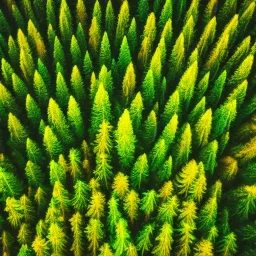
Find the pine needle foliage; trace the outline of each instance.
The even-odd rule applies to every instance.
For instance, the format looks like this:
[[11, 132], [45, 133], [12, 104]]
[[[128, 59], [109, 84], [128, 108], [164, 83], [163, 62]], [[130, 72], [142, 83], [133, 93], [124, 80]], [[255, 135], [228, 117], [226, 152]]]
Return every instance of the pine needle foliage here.
[[14, 255], [25, 256], [71, 255], [130, 256], [146, 255], [169, 256], [256, 255], [255, 240], [256, 192], [256, 97], [255, 90], [256, 80], [255, 63], [256, 43], [256, 1], [218, 0], [180, 0], [125, 0], [121, 1], [105, 0], [22, 0], [3, 0], [0, 6], [0, 188], [0, 254], [6, 256]]

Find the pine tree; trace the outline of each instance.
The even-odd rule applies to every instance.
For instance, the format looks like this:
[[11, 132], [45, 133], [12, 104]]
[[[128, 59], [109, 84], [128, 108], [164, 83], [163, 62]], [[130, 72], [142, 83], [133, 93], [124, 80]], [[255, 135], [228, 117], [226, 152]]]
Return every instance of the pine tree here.
[[153, 246], [151, 241], [152, 239], [153, 233], [155, 228], [153, 224], [148, 224], [144, 226], [142, 230], [139, 231], [137, 238], [137, 248], [139, 252], [140, 250], [143, 256], [144, 254], [144, 252], [148, 252], [152, 247]]
[[191, 149], [191, 142], [192, 138], [191, 129], [189, 123], [186, 123], [182, 128], [182, 130], [180, 134], [180, 136], [177, 140], [177, 143], [174, 149], [175, 159], [174, 165], [177, 167], [185, 164], [188, 160], [190, 155]]
[[139, 130], [139, 129], [141, 125], [142, 117], [142, 113], [144, 109], [143, 103], [142, 100], [141, 94], [142, 93], [138, 92], [135, 97], [131, 103], [130, 108], [129, 110], [132, 122], [133, 128], [133, 129], [137, 135]]
[[74, 97], [78, 103], [79, 103], [81, 107], [86, 100], [85, 88], [84, 87], [83, 79], [82, 77], [79, 69], [78, 66], [75, 65], [72, 70], [71, 74], [71, 78], [70, 82], [71, 86], [71, 90], [74, 96]]
[[119, 219], [121, 218], [121, 214], [118, 208], [119, 206], [119, 200], [115, 193], [112, 193], [112, 194], [108, 202], [108, 212], [107, 221], [109, 228], [110, 234], [113, 235], [115, 231], [116, 226]]
[[[136, 80], [135, 72], [134, 67], [132, 62], [130, 62], [130, 63], [127, 67], [123, 80], [122, 87], [122, 93], [123, 99], [125, 103], [125, 105], [129, 105], [128, 104], [133, 96], [135, 88]], [[136, 130], [136, 127], [135, 128]]]
[[34, 85], [34, 90], [36, 98], [38, 102], [39, 106], [44, 107], [46, 107], [48, 102], [49, 96], [48, 89], [42, 77], [38, 71], [36, 70], [34, 74], [34, 79], [33, 77]]
[[163, 8], [162, 8], [158, 24], [159, 28], [162, 29], [164, 28], [164, 26], [168, 20], [168, 19], [172, 19], [172, 0], [168, 0], [166, 1], [165, 2]]
[[73, 241], [71, 249], [71, 251], [73, 251], [75, 256], [78, 256], [83, 255], [83, 245], [82, 247], [83, 239], [83, 235], [82, 226], [83, 222], [82, 215], [78, 212], [77, 212], [73, 214], [73, 215], [69, 220], [71, 224], [71, 229], [73, 233]]
[[47, 23], [52, 25], [53, 28], [56, 29], [56, 17], [55, 12], [56, 8], [55, 10], [55, 5], [53, 0], [47, 0], [46, 7], [46, 15]]
[[147, 72], [142, 84], [142, 91], [141, 91], [145, 104], [147, 107], [151, 107], [154, 101], [155, 95], [154, 80], [153, 73], [151, 69], [150, 68]]
[[252, 66], [254, 58], [254, 56], [252, 55], [248, 55], [243, 61], [231, 77], [228, 84], [229, 86], [233, 86], [233, 87], [239, 84], [244, 80], [247, 79], [247, 78], [250, 73]]
[[121, 45], [119, 54], [118, 59], [117, 65], [119, 73], [120, 73], [120, 77], [123, 78], [127, 69], [128, 66], [131, 62], [131, 56], [129, 46], [127, 41], [127, 37], [125, 35], [122, 40], [122, 44]]
[[53, 188], [52, 197], [56, 204], [61, 210], [62, 217], [65, 218], [65, 216], [67, 212], [69, 209], [70, 205], [70, 201], [68, 191], [64, 188], [63, 184], [59, 181], [55, 181]]
[[0, 184], [1, 200], [5, 200], [10, 196], [19, 196], [22, 190], [22, 185], [20, 181], [19, 182], [18, 177], [11, 172], [6, 170], [1, 167], [0, 168]]
[[147, 180], [149, 173], [149, 168], [148, 164], [147, 155], [144, 153], [138, 157], [132, 169], [130, 177], [131, 179], [131, 183], [134, 189], [135, 188], [139, 188], [141, 187], [141, 183], [143, 183]]
[[123, 38], [127, 33], [129, 26], [130, 15], [129, 10], [129, 5], [127, 0], [124, 0], [122, 4], [118, 15], [118, 19], [116, 27], [115, 48], [119, 48], [120, 45]]
[[72, 35], [70, 47], [70, 51], [71, 55], [72, 63], [73, 66], [77, 65], [79, 68], [82, 67], [82, 53], [79, 45], [78, 42], [77, 38], [73, 35]]
[[236, 106], [236, 100], [232, 100], [231, 102], [227, 102], [226, 104], [222, 105], [214, 112], [213, 117], [212, 126], [216, 128], [212, 131], [212, 138], [215, 138], [221, 135], [225, 132], [226, 132], [230, 129], [231, 125], [234, 120], [236, 116], [237, 107]]
[[122, 172], [118, 172], [114, 178], [114, 180], [112, 184], [113, 191], [117, 193], [118, 194], [120, 198], [124, 198], [129, 189], [129, 185], [128, 176], [123, 174]]
[[173, 197], [168, 197], [168, 199], [159, 206], [157, 218], [161, 223], [168, 223], [172, 225], [173, 224], [173, 220], [177, 215], [178, 213], [179, 201], [177, 196], [171, 196]]
[[109, 37], [109, 38], [113, 38], [114, 34], [115, 26], [115, 18], [116, 20], [115, 13], [113, 8], [112, 1], [110, 0], [108, 0], [107, 6], [106, 6], [105, 23], [105, 28], [107, 33]]
[[115, 254], [113, 254], [111, 249], [108, 243], [104, 243], [99, 249], [100, 253], [99, 256], [112, 256]]
[[94, 194], [92, 194], [86, 215], [92, 218], [98, 219], [104, 215], [105, 199], [105, 195], [98, 191], [94, 192], [92, 193]]
[[168, 81], [173, 81], [177, 79], [180, 75], [183, 69], [184, 65], [185, 48], [184, 45], [184, 36], [182, 32], [177, 39], [174, 45], [169, 59], [169, 63]]
[[154, 171], [158, 169], [163, 164], [166, 157], [167, 151], [168, 149], [165, 140], [166, 139], [160, 138], [155, 144], [153, 148], [150, 152], [149, 157], [151, 166], [151, 170]]
[[149, 143], [147, 144], [152, 144], [155, 140], [157, 132], [157, 119], [156, 114], [154, 110], [152, 110], [149, 114], [143, 125], [142, 140], [143, 138], [144, 142]]
[[146, 24], [145, 23], [143, 34], [143, 38], [147, 37], [149, 38], [151, 49], [153, 45], [155, 40], [156, 34], [156, 18], [154, 13], [152, 12], [148, 15], [147, 19]]
[[71, 95], [69, 99], [67, 113], [67, 117], [71, 127], [72, 128], [74, 133], [77, 138], [81, 140], [84, 136], [84, 124], [82, 114], [79, 106], [74, 97]]
[[88, 202], [88, 198], [89, 188], [88, 184], [86, 184], [86, 182], [79, 180], [78, 179], [75, 183], [74, 188], [74, 193], [73, 197], [71, 201], [72, 206], [78, 211], [83, 212], [87, 209]]
[[135, 54], [135, 50], [137, 49], [138, 40], [137, 31], [137, 26], [135, 18], [133, 18], [130, 25], [129, 29], [127, 33], [127, 37], [128, 43], [130, 47], [131, 55], [134, 55]]
[[28, 23], [28, 39], [33, 48], [35, 49], [37, 54], [40, 59], [45, 60], [46, 58], [46, 47], [42, 37], [40, 33], [37, 29], [35, 25], [32, 20], [29, 20]]
[[141, 206], [140, 208], [145, 214], [147, 219], [149, 219], [150, 215], [151, 214], [152, 214], [155, 209], [157, 202], [157, 198], [158, 196], [155, 190], [153, 189], [142, 193], [143, 195], [143, 197], [140, 202]]
[[77, 24], [79, 24], [80, 23], [83, 29], [83, 30], [87, 31], [88, 30], [87, 19], [88, 17], [87, 12], [86, 5], [85, 5], [83, 0], [78, 0], [76, 6], [76, 16]]
[[63, 47], [58, 37], [59, 36], [55, 36], [54, 43], [53, 55], [54, 61], [54, 66], [56, 66], [58, 62], [64, 67], [66, 63], [65, 56], [64, 52]]
[[60, 255], [64, 253], [65, 253], [66, 250], [67, 238], [62, 227], [57, 223], [54, 222], [50, 224], [47, 237], [51, 246], [52, 250], [55, 255]]
[[20, 201], [15, 199], [14, 197], [7, 197], [5, 203], [5, 207], [4, 211], [8, 213], [8, 215], [7, 219], [11, 225], [11, 226], [15, 227], [19, 227], [21, 223], [24, 216], [23, 217], [23, 212], [21, 206]]
[[36, 256], [45, 256], [43, 255], [48, 256], [49, 254], [49, 246], [45, 238], [39, 237], [41, 236], [36, 236], [32, 244], [32, 247], [36, 254]]
[[87, 35], [85, 33], [84, 28], [83, 28], [81, 23], [78, 23], [76, 30], [76, 33], [75, 33], [78, 43], [79, 46], [81, 51], [81, 54], [84, 55], [86, 51], [87, 47], [87, 43], [86, 38], [87, 40]]
[[100, 26], [101, 26], [102, 20], [102, 13], [100, 4], [98, 0], [96, 0], [94, 5], [93, 10], [92, 16], [95, 17], [96, 17], [97, 21], [97, 22], [99, 25]]
[[103, 231], [103, 225], [99, 219], [96, 219], [90, 218], [89, 222], [85, 230], [86, 235], [89, 242], [89, 248], [92, 252], [92, 256], [93, 254], [95, 256], [99, 247], [99, 243], [101, 239], [102, 240], [104, 234]]
[[57, 73], [56, 84], [56, 90], [55, 94], [57, 103], [58, 103], [62, 110], [66, 110], [68, 106], [69, 98], [69, 91], [65, 80], [62, 73], [60, 72]]
[[61, 0], [60, 8], [59, 21], [59, 26], [62, 39], [66, 47], [69, 45], [73, 34], [72, 23], [72, 18], [70, 10], [68, 5], [67, 4], [66, 0]]
[[140, 201], [138, 193], [134, 190], [130, 190], [126, 195], [124, 199], [124, 209], [128, 216], [129, 216], [131, 223], [134, 223], [134, 219], [135, 221], [138, 217], [138, 215], [139, 203]]
[[110, 155], [111, 150], [113, 146], [112, 139], [112, 126], [108, 125], [110, 124], [104, 120], [103, 120], [102, 124], [101, 124], [97, 135], [96, 136], [94, 151], [96, 155], [96, 169], [94, 173], [97, 178], [98, 179], [102, 181], [104, 180], [107, 187], [107, 182], [110, 177], [112, 176], [112, 173], [111, 168], [112, 170]]
[[97, 18], [94, 16], [92, 19], [91, 25], [89, 31], [89, 46], [93, 55], [96, 57], [98, 55], [99, 47], [100, 49], [101, 32], [100, 24], [98, 24]]
[[152, 51], [150, 44], [150, 40], [149, 37], [144, 37], [144, 39], [142, 40], [140, 49], [138, 55], [138, 62], [139, 66], [143, 71], [149, 64], [149, 63]]
[[82, 164], [80, 151], [77, 149], [71, 148], [69, 151], [69, 170], [72, 177], [75, 181], [81, 178], [82, 176]]
[[99, 62], [100, 66], [101, 66], [105, 65], [109, 70], [111, 66], [111, 60], [112, 62], [111, 55], [111, 51], [110, 44], [107, 32], [104, 32], [101, 43], [101, 45], [99, 57]]
[[219, 10], [217, 18], [220, 22], [221, 24], [225, 24], [236, 12], [237, 6], [237, 0], [226, 0], [224, 4], [220, 10]]
[[127, 168], [133, 162], [135, 150], [136, 138], [134, 134], [129, 112], [126, 108], [123, 113], [119, 119], [117, 129], [115, 133], [115, 138], [117, 146], [117, 150], [120, 164], [125, 168]]
[[224, 87], [225, 86], [227, 73], [226, 70], [224, 70], [217, 79], [216, 79], [212, 88], [209, 92], [209, 97], [208, 95], [207, 100], [213, 107], [217, 106], [221, 98]]
[[126, 220], [122, 218], [120, 218], [116, 226], [116, 230], [115, 231], [116, 235], [115, 239], [113, 243], [113, 247], [115, 250], [115, 254], [116, 256], [120, 256], [124, 254], [127, 251], [130, 239], [130, 234], [128, 230], [128, 225]]
[[62, 145], [58, 139], [57, 138], [55, 134], [49, 126], [46, 126], [44, 130], [43, 137], [43, 143], [45, 147], [47, 152], [50, 156], [51, 158], [55, 158], [56, 157], [61, 153], [63, 149], [62, 150]]
[[235, 255], [235, 254], [237, 251], [237, 239], [235, 233], [231, 232], [228, 235], [224, 236], [224, 238], [219, 242], [218, 251], [224, 255]]
[[213, 245], [211, 241], [207, 240], [200, 240], [196, 245], [194, 250], [195, 252], [194, 256], [211, 256], [215, 255], [213, 253]]
[[38, 105], [34, 99], [32, 98], [30, 94], [27, 94], [26, 101], [26, 106], [27, 116], [31, 123], [36, 127], [38, 126], [42, 117], [41, 115], [41, 111]]
[[13, 143], [19, 146], [25, 146], [26, 144], [26, 139], [28, 138], [28, 134], [26, 130], [17, 117], [11, 113], [9, 113], [8, 118], [8, 129], [10, 134], [11, 140]]
[[173, 231], [172, 226], [168, 223], [164, 223], [159, 231], [159, 233], [155, 240], [157, 241], [157, 245], [153, 248], [152, 254], [160, 256], [169, 256], [172, 249], [173, 238], [172, 237]]
[[92, 67], [92, 63], [89, 52], [87, 50], [84, 58], [83, 67], [83, 74], [84, 74], [87, 81], [89, 81], [91, 77], [92, 71], [93, 70]]
[[146, 22], [148, 16], [149, 8], [149, 4], [148, 0], [139, 0], [138, 3], [136, 13], [136, 17], [140, 25], [143, 26]]
[[198, 70], [198, 63], [196, 60], [184, 73], [177, 87], [177, 89], [179, 93], [181, 104], [183, 106], [183, 110], [185, 110], [186, 111], [189, 107], [190, 103], [194, 93], [194, 87], [196, 82]]
[[244, 185], [230, 191], [229, 203], [233, 208], [233, 210], [232, 215], [233, 215], [241, 219], [243, 219], [247, 220], [251, 215], [255, 213], [255, 202], [256, 198], [255, 193], [256, 188], [255, 185]]
[[103, 85], [103, 83], [101, 83], [98, 88], [98, 90], [95, 96], [93, 103], [91, 115], [91, 134], [94, 136], [100, 127], [100, 126], [103, 121], [104, 120], [109, 122], [110, 120], [111, 122], [111, 106], [108, 93], [105, 89]]
[[48, 108], [48, 120], [49, 124], [53, 127], [54, 130], [61, 140], [63, 142], [66, 144], [70, 144], [73, 140], [72, 136], [70, 134], [70, 128], [66, 119], [62, 111], [59, 107], [59, 106], [53, 98], [50, 98]]
[[36, 164], [29, 160], [26, 165], [25, 172], [26, 176], [28, 180], [29, 185], [37, 187], [43, 182], [43, 174], [41, 168]]
[[203, 57], [207, 51], [209, 47], [212, 43], [215, 37], [216, 30], [216, 26], [217, 22], [216, 21], [216, 17], [214, 16], [208, 23], [205, 27], [203, 32], [197, 45], [198, 53], [200, 57]]
[[194, 132], [195, 141], [195, 145], [198, 147], [202, 147], [206, 145], [208, 143], [208, 139], [211, 131], [212, 117], [212, 110], [210, 109], [208, 109], [201, 117], [195, 125]]

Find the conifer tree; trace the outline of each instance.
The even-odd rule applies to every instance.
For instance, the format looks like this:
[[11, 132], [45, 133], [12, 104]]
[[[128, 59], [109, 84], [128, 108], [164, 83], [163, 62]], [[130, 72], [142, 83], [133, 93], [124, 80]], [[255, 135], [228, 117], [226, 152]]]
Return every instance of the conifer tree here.
[[88, 201], [89, 186], [86, 183], [86, 182], [79, 180], [78, 179], [75, 183], [74, 188], [74, 193], [73, 197], [71, 201], [72, 206], [78, 211], [82, 212], [86, 210], [87, 209]]
[[69, 122], [71, 127], [72, 128], [74, 133], [77, 138], [82, 139], [84, 135], [84, 124], [82, 114], [79, 106], [74, 97], [71, 95], [69, 99], [68, 105], [67, 116]]
[[178, 140], [174, 151], [175, 155], [175, 165], [176, 167], [181, 166], [181, 165], [186, 163], [188, 160], [191, 150], [191, 142], [192, 138], [191, 129], [189, 123], [187, 123], [182, 127], [182, 131]]
[[154, 110], [152, 110], [149, 114], [143, 125], [143, 131], [142, 136], [144, 141], [150, 144], [152, 144], [155, 140], [157, 132], [157, 119], [156, 114]]
[[164, 162], [167, 152], [168, 148], [166, 144], [165, 139], [161, 138], [155, 143], [155, 144], [149, 155], [149, 157], [151, 164], [151, 168], [153, 171], [158, 169]]
[[132, 162], [134, 158], [136, 139], [136, 138], [134, 134], [129, 112], [126, 108], [123, 113], [119, 119], [117, 129], [115, 133], [115, 138], [117, 146], [117, 150], [119, 158], [120, 164], [125, 168], [129, 166]]
[[73, 32], [72, 25], [72, 18], [70, 10], [66, 0], [61, 0], [60, 8], [59, 23], [60, 31], [62, 39], [66, 47], [69, 45], [72, 37]]
[[72, 64], [77, 66], [80, 67], [82, 66], [82, 53], [79, 45], [78, 42], [77, 38], [73, 35], [72, 35], [70, 47], [71, 56], [72, 60]]
[[120, 73], [121, 79], [124, 76], [128, 66], [131, 62], [131, 56], [129, 46], [127, 41], [127, 37], [125, 35], [122, 40], [122, 44], [121, 45], [119, 54], [118, 58], [117, 67], [118, 65], [118, 70]]
[[96, 133], [100, 127], [100, 126], [103, 121], [104, 120], [109, 122], [111, 119], [111, 106], [110, 104], [108, 92], [105, 89], [103, 85], [103, 83], [101, 83], [98, 88], [98, 90], [95, 96], [93, 103], [91, 115], [91, 132], [93, 135], [96, 134]]
[[22, 185], [18, 179], [18, 177], [11, 172], [6, 170], [1, 167], [0, 168], [0, 184], [1, 200], [5, 200], [7, 197], [12, 196], [19, 196], [22, 190]]
[[124, 0], [122, 4], [119, 12], [118, 17], [116, 28], [115, 45], [115, 47], [119, 48], [120, 45], [123, 38], [127, 33], [129, 26], [130, 16], [129, 5], [127, 0]]
[[96, 255], [99, 245], [100, 240], [102, 240], [104, 234], [103, 231], [103, 225], [99, 219], [96, 219], [90, 218], [89, 222], [85, 230], [86, 235], [89, 242], [89, 248], [94, 256]]
[[130, 47], [131, 55], [134, 55], [135, 51], [137, 48], [138, 39], [137, 32], [137, 24], [135, 18], [133, 18], [130, 25], [129, 29], [127, 33], [127, 37], [128, 43]]
[[62, 111], [59, 107], [59, 106], [53, 98], [50, 98], [48, 108], [48, 121], [53, 128], [56, 133], [62, 141], [66, 144], [72, 143], [73, 139], [70, 135], [70, 128], [66, 119]]
[[62, 73], [60, 72], [57, 73], [56, 84], [56, 90], [55, 94], [57, 103], [58, 103], [62, 110], [66, 110], [68, 106], [69, 98], [69, 91], [65, 80]]
[[112, 2], [113, 1], [109, 0], [108, 1], [106, 8], [105, 21], [105, 25], [106, 31], [109, 37], [109, 38], [113, 38], [114, 34], [115, 26], [115, 18], [116, 20], [115, 13], [113, 7]]
[[128, 247], [130, 239], [130, 234], [128, 230], [128, 225], [126, 220], [122, 218], [120, 218], [116, 226], [116, 232], [115, 230], [116, 236], [113, 245], [114, 250], [115, 248], [115, 254], [116, 256], [120, 256], [124, 254], [128, 249]]
[[224, 70], [220, 75], [215, 81], [213, 87], [209, 92], [209, 96], [207, 97], [207, 101], [213, 106], [217, 106], [221, 98], [222, 94], [226, 81], [227, 72]]
[[88, 30], [87, 19], [88, 18], [86, 5], [85, 5], [83, 0], [78, 0], [76, 6], [76, 14], [77, 24], [81, 24], [83, 29], [86, 31]]
[[86, 52], [83, 63], [83, 74], [84, 74], [86, 79], [89, 80], [90, 80], [92, 71], [92, 63], [90, 55], [88, 51], [86, 51]]
[[107, 221], [109, 228], [111, 236], [112, 235], [114, 234], [116, 226], [118, 221], [121, 217], [121, 214], [118, 208], [119, 206], [119, 200], [115, 193], [112, 193], [111, 197], [108, 202], [108, 212]]
[[172, 225], [173, 225], [173, 220], [177, 215], [178, 213], [179, 201], [177, 196], [171, 196], [173, 197], [168, 197], [168, 199], [159, 206], [157, 218], [161, 223], [168, 223]]
[[112, 133], [111, 135], [112, 126], [108, 125], [110, 124], [104, 120], [100, 126], [98, 134], [96, 136], [94, 151], [95, 154], [96, 152], [96, 169], [94, 173], [99, 180], [104, 180], [106, 185], [107, 185], [107, 181], [112, 175], [110, 161], [110, 153], [113, 146], [112, 143]]
[[149, 8], [149, 4], [148, 0], [139, 0], [138, 3], [136, 13], [136, 17], [138, 21], [141, 26], [145, 25], [146, 21], [148, 17]]
[[183, 69], [184, 65], [185, 47], [184, 49], [184, 36], [182, 32], [177, 39], [174, 45], [169, 59], [169, 63], [168, 81], [172, 81], [176, 79], [179, 77]]
[[34, 84], [34, 90], [39, 106], [43, 107], [47, 106], [48, 101], [49, 97], [49, 95], [47, 87], [42, 77], [38, 71], [36, 70], [34, 74], [34, 80], [33, 78]]
[[112, 62], [111, 55], [111, 50], [108, 36], [107, 32], [104, 32], [101, 43], [101, 45], [99, 57], [99, 62], [100, 66], [101, 66], [105, 65], [109, 70], [111, 66], [111, 60]]
[[173, 237], [172, 239], [173, 230], [172, 226], [168, 223], [167, 222], [162, 225], [160, 230], [159, 231], [158, 235], [155, 240], [157, 241], [157, 245], [153, 248], [152, 254], [162, 256], [166, 256], [170, 255], [172, 249]]
[[112, 256], [115, 254], [113, 254], [111, 249], [108, 243], [104, 243], [99, 249], [100, 253], [99, 256]]
[[86, 215], [90, 217], [92, 219], [98, 219], [102, 216], [104, 215], [104, 211], [105, 203], [106, 200], [104, 194], [98, 191], [97, 191], [92, 194]]
[[16, 199], [13, 197], [7, 197], [5, 203], [6, 201], [6, 205], [4, 211], [8, 213], [8, 215], [7, 219], [11, 225], [11, 226], [15, 227], [19, 227], [21, 223], [24, 216], [23, 213], [21, 206], [20, 201]]
[[[130, 101], [134, 93], [136, 81], [136, 79], [134, 67], [132, 62], [130, 62], [130, 63], [127, 67], [123, 80], [122, 87], [122, 93], [123, 99], [125, 103], [126, 106]], [[136, 98], [138, 95], [137, 93], [137, 95]], [[135, 128], [136, 130], [136, 127]]]
[[94, 16], [92, 20], [91, 25], [89, 31], [89, 46], [93, 55], [96, 56], [97, 56], [100, 46], [101, 34], [101, 30], [100, 25], [99, 25], [96, 17]]
[[149, 69], [147, 72], [142, 84], [142, 89], [141, 93], [145, 102], [145, 103], [147, 107], [151, 107], [154, 101], [155, 95], [154, 81], [154, 77], [153, 74], [152, 69]]
[[47, 152], [50, 156], [52, 158], [54, 158], [58, 156], [62, 151], [62, 145], [58, 139], [57, 138], [55, 134], [49, 126], [46, 126], [44, 130], [43, 137], [43, 143], [45, 147]]
[[136, 220], [138, 216], [139, 203], [140, 201], [138, 193], [134, 190], [130, 190], [127, 194], [124, 199], [124, 209], [128, 216], [129, 216], [131, 223], [134, 223], [134, 220]]
[[143, 197], [140, 202], [141, 206], [140, 208], [145, 214], [147, 219], [149, 219], [150, 215], [155, 209], [157, 202], [157, 198], [158, 196], [155, 190], [153, 189], [151, 190], [146, 191], [148, 192], [143, 192]]
[[148, 164], [147, 155], [144, 153], [138, 157], [132, 169], [130, 177], [131, 177], [131, 183], [134, 188], [139, 188], [141, 187], [141, 183], [143, 183], [147, 180], [149, 173], [149, 168]]
[[57, 255], [60, 254], [58, 255], [65, 253], [66, 250], [67, 238], [62, 227], [57, 223], [53, 222], [54, 223], [51, 223], [49, 228], [47, 237], [51, 246], [53, 253]]
[[137, 248], [139, 252], [140, 250], [143, 256], [145, 251], [146, 252], [149, 251], [152, 247], [152, 236], [155, 228], [153, 224], [148, 224], [143, 227], [143, 229], [138, 233], [137, 242]]

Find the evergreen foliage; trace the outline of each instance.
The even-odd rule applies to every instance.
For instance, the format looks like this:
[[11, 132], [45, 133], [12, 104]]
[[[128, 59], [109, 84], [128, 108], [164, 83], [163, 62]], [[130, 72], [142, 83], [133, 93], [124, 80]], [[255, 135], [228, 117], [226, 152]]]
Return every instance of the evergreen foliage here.
[[128, 256], [149, 255], [170, 256], [256, 255], [255, 239], [256, 193], [256, 100], [255, 87], [256, 83], [255, 62], [256, 44], [255, 1], [218, 0], [154, 0], [124, 1], [102, 0], [2, 0], [0, 7], [0, 60], [1, 64], [0, 107], [0, 254], [6, 256], [16, 255], [23, 256], [73, 255]]

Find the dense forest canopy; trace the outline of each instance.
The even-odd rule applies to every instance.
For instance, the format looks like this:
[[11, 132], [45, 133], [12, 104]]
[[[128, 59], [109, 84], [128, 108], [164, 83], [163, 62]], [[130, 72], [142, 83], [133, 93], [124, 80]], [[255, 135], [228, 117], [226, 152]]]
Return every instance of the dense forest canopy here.
[[108, 0], [2, 0], [0, 7], [0, 58], [1, 62], [0, 97], [0, 254], [6, 256], [90, 255], [97, 256], [175, 255], [179, 256], [194, 255], [198, 256], [231, 255], [251, 256], [256, 255], [256, 70], [254, 58], [256, 50], [256, 0], [250, 0], [137, 0], [112, 1]]

